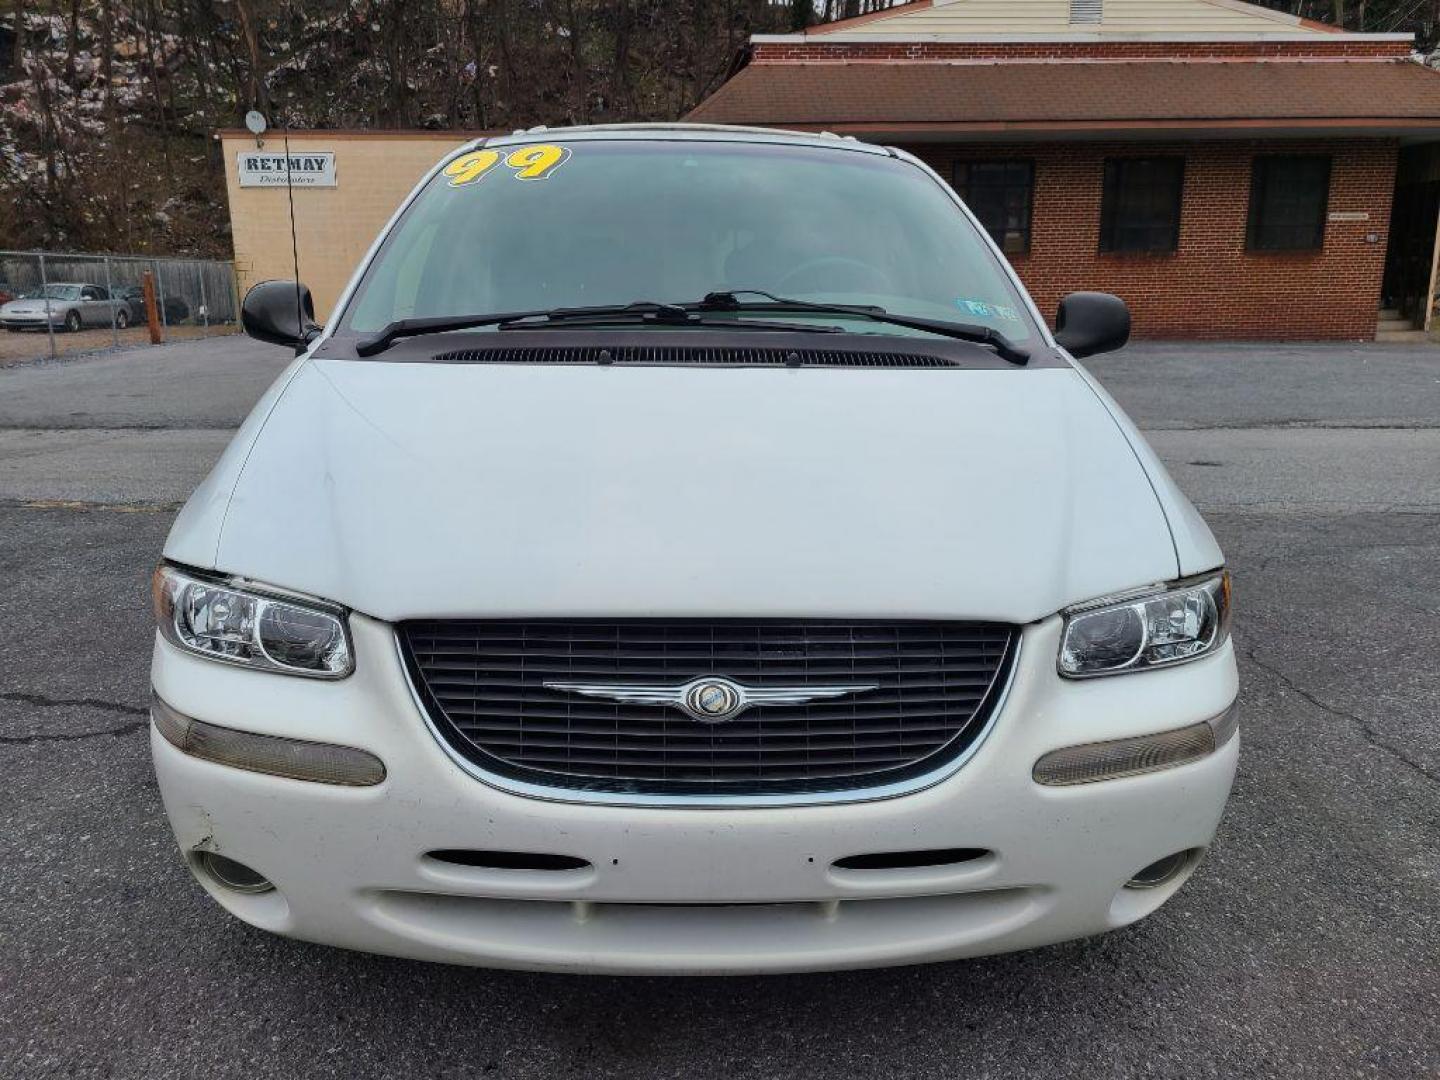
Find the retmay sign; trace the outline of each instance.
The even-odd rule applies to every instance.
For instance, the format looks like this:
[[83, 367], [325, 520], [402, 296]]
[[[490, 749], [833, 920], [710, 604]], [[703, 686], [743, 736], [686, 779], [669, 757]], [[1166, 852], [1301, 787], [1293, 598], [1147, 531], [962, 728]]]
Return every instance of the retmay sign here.
[[240, 187], [285, 187], [288, 183], [295, 187], [336, 187], [335, 156], [333, 152], [293, 152], [289, 154], [254, 151], [239, 151], [237, 155], [237, 170]]

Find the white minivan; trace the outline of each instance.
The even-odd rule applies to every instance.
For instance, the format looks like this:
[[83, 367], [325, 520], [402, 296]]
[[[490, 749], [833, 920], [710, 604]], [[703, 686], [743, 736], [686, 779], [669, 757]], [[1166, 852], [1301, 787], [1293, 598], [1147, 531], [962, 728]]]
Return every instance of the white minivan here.
[[178, 516], [157, 571], [152, 750], [165, 807], [187, 864], [214, 899], [245, 922], [304, 940], [427, 960], [516, 968], [619, 973], [736, 973], [851, 968], [943, 960], [1039, 946], [1121, 927], [1157, 910], [1197, 868], [1220, 822], [1239, 755], [1229, 581], [1217, 543], [1130, 422], [1074, 359], [1123, 345], [1130, 315], [1115, 296], [1077, 292], [1061, 302], [1053, 335], [997, 249], [948, 186], [911, 154], [830, 136], [688, 125], [531, 130], [473, 143], [435, 167], [386, 227], [322, 330], [297, 282], [257, 284], [243, 303], [247, 332], [299, 352]]

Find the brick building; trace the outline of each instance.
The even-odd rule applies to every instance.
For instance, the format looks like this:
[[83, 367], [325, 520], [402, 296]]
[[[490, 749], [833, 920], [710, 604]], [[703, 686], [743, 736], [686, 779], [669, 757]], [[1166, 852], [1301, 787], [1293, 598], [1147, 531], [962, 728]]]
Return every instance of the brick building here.
[[1115, 292], [1131, 303], [1139, 336], [1368, 339], [1428, 329], [1434, 302], [1440, 177], [1440, 73], [1412, 60], [1409, 35], [1349, 33], [1235, 0], [918, 0], [876, 14], [819, 26], [800, 34], [754, 37], [723, 86], [689, 115], [693, 121], [823, 130], [906, 147], [952, 182], [1008, 255], [1043, 309], [1051, 312], [1062, 294], [1083, 287]]

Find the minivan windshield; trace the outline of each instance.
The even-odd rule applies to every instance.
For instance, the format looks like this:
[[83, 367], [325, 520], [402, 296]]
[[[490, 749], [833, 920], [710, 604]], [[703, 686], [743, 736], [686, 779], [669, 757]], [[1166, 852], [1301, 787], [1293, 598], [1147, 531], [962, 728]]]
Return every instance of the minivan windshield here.
[[[936, 179], [906, 161], [861, 150], [714, 140], [565, 140], [556, 133], [555, 142], [483, 148], [454, 158], [413, 202], [370, 265], [342, 321], [343, 329], [366, 335], [402, 319], [463, 316], [648, 302], [668, 304], [696, 303], [710, 293], [758, 290], [807, 302], [879, 306], [894, 314], [991, 327], [1016, 343], [1035, 335], [1033, 324], [1003, 265]], [[925, 333], [843, 316], [786, 314], [787, 322], [812, 321], [864, 333]]]

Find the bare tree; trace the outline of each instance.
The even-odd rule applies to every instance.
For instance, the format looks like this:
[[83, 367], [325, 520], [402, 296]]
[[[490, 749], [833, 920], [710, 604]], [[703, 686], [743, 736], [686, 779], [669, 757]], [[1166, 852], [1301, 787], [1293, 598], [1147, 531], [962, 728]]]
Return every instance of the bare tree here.
[[[169, 219], [163, 243], [181, 249], [217, 255], [226, 248], [220, 153], [210, 135], [216, 127], [237, 125], [247, 109], [258, 108], [275, 120], [320, 127], [407, 126], [500, 128], [602, 120], [678, 119], [721, 82], [751, 34], [801, 30], [814, 22], [881, 11], [900, 0], [139, 0], [0, 0], [0, 25], [9, 20], [11, 52], [0, 59], [21, 100], [7, 98], [5, 118], [26, 168], [10, 168], [0, 205], [36, 205], [43, 212], [5, 218], [16, 243], [38, 243], [63, 231], [78, 245], [132, 247], [154, 242], [145, 222], [163, 208]], [[1265, 6], [1366, 31], [1414, 30], [1432, 48], [1440, 35], [1440, 0], [1257, 0]], [[84, 112], [98, 91], [99, 111]]]

